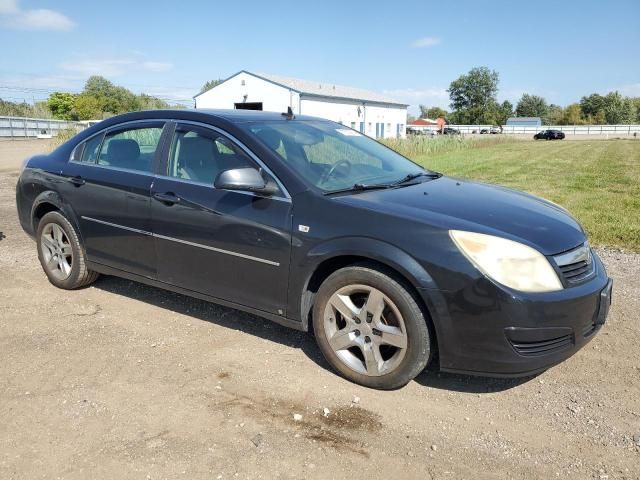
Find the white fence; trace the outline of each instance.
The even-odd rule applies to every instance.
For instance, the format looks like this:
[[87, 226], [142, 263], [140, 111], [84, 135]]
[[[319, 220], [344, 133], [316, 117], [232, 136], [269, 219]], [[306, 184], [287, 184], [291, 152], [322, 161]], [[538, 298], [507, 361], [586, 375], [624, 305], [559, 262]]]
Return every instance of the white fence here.
[[83, 130], [88, 127], [86, 122], [78, 122], [48, 119], [41, 119], [17, 117], [0, 116], [0, 138], [34, 138], [40, 136], [57, 136], [60, 130], [73, 129], [77, 131]]
[[[636, 136], [640, 137], [640, 125], [575, 125], [550, 126], [546, 125], [540, 126], [521, 126], [503, 125], [502, 134], [509, 134], [532, 135], [543, 130], [551, 129], [563, 131], [567, 135], [594, 135], [617, 136]], [[493, 125], [447, 125], [447, 127], [453, 128], [463, 133], [478, 133], [484, 129], [489, 130]], [[437, 131], [437, 126], [417, 127], [408, 126], [417, 130], [430, 130]]]
[[[71, 128], [79, 132], [87, 127], [89, 122], [78, 122], [58, 120], [0, 116], [0, 138], [22, 138], [44, 136], [57, 136], [58, 131]], [[502, 133], [511, 134], [531, 135], [546, 129], [554, 129], [563, 131], [568, 135], [595, 135], [618, 136], [640, 136], [640, 125], [591, 125], [569, 126], [516, 126], [504, 125]], [[484, 129], [489, 130], [493, 125], [446, 125], [463, 133], [478, 133]], [[431, 130], [436, 131], [438, 127], [432, 126], [410, 127], [416, 130]]]

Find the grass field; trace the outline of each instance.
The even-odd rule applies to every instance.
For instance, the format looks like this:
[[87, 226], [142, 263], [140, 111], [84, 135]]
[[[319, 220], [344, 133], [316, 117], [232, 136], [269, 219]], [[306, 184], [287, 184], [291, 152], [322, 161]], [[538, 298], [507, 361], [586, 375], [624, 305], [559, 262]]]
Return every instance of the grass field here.
[[[612, 246], [640, 252], [640, 140], [570, 140], [547, 142], [522, 141], [495, 138], [450, 141], [425, 151], [415, 145], [407, 144], [405, 153], [425, 167], [450, 175], [508, 186], [544, 197], [565, 207], [581, 222], [588, 234], [593, 245]], [[403, 145], [392, 145], [399, 151], [403, 151]], [[466, 146], [459, 142], [470, 142]]]

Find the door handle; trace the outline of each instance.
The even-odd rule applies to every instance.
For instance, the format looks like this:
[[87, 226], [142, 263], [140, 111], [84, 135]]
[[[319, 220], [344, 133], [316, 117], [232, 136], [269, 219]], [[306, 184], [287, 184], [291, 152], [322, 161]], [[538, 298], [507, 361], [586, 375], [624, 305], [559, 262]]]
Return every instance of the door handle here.
[[73, 184], [77, 186], [80, 186], [85, 184], [85, 180], [82, 177], [78, 176], [73, 176], [75, 177], [70, 177], [68, 180]]
[[169, 192], [170, 193], [154, 193], [153, 196], [155, 199], [160, 201], [166, 204], [170, 205], [178, 203], [181, 201], [180, 197], [179, 197], [174, 194]]

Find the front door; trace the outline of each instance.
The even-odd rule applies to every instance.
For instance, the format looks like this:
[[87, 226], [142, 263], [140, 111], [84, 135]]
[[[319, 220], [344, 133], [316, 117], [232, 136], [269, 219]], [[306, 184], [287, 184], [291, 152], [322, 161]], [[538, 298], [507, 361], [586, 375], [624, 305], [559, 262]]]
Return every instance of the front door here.
[[174, 133], [166, 164], [166, 173], [155, 180], [152, 190], [152, 226], [158, 262], [158, 280], [197, 292], [280, 315], [285, 315], [290, 249], [291, 202], [282, 192], [267, 198], [250, 193], [214, 189], [214, 180], [221, 171], [234, 168], [260, 167], [251, 155], [219, 130], [188, 124], [178, 124]]
[[80, 231], [89, 260], [150, 278], [155, 278], [155, 259], [150, 221], [150, 192], [157, 149], [163, 128], [163, 122], [138, 122], [112, 128], [87, 140], [76, 158], [66, 164], [62, 173], [66, 181], [60, 186], [62, 195], [74, 209], [79, 222]]

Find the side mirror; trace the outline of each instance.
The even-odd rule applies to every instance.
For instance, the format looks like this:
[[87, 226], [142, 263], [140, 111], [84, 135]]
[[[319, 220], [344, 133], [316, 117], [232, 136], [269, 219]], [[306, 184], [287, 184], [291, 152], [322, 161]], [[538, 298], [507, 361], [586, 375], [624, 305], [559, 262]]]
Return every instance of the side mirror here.
[[240, 191], [246, 191], [259, 193], [265, 195], [273, 195], [278, 191], [277, 186], [273, 184], [275, 182], [266, 182], [259, 170], [252, 168], [238, 168], [223, 171], [219, 174], [214, 183], [215, 188]]

